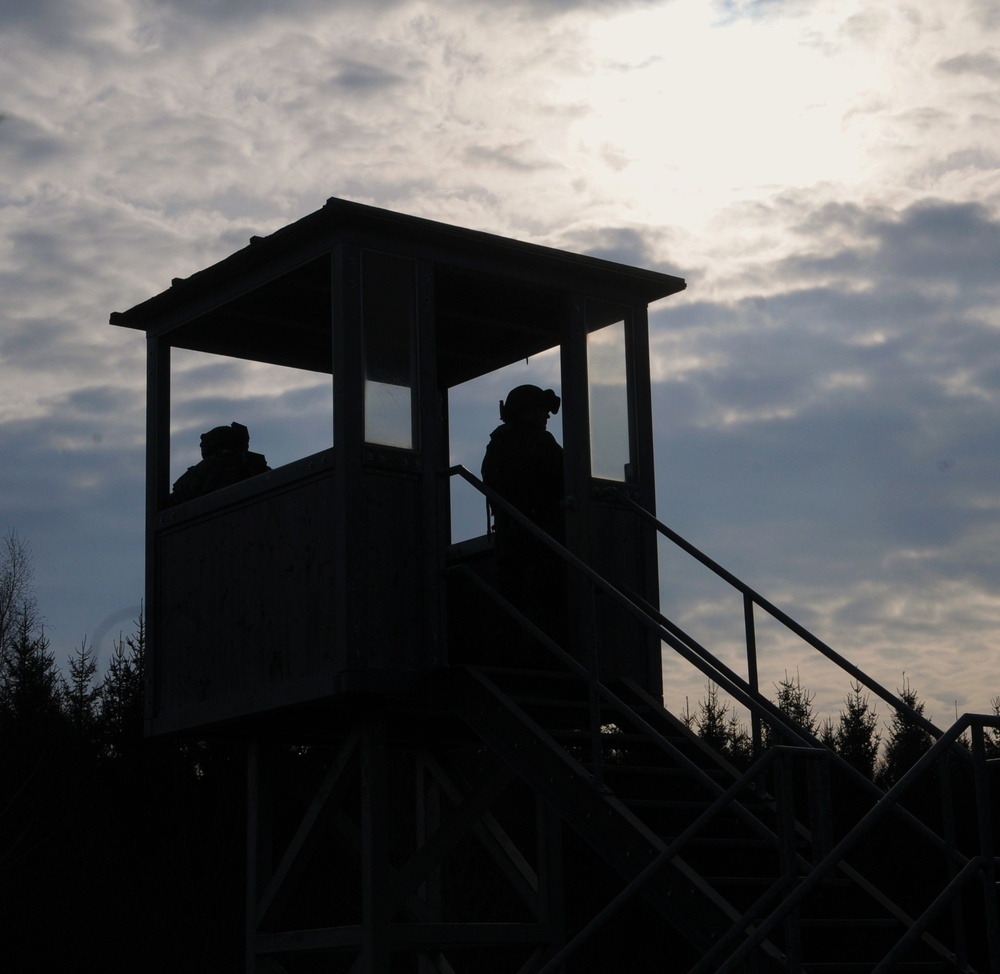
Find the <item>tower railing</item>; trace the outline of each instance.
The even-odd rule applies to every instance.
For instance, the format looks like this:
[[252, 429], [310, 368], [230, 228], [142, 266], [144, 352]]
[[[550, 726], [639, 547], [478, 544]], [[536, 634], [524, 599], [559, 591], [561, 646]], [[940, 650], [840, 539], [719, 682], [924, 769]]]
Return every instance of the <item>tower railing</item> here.
[[[667, 540], [702, 564], [741, 595], [744, 609], [744, 626], [747, 666], [747, 683], [754, 692], [758, 691], [758, 657], [755, 618], [755, 610], [763, 611], [791, 633], [818, 652], [909, 720], [938, 739], [944, 732], [900, 698], [843, 656], [751, 587], [650, 513], [617, 487], [607, 487], [599, 492], [600, 496], [613, 499], [630, 510], [641, 520]], [[760, 747], [760, 718], [752, 713], [754, 743]]]
[[[444, 473], [460, 477], [544, 544], [589, 585], [590, 592], [608, 599], [748, 709], [755, 724], [755, 763], [727, 789], [712, 781], [718, 808], [737, 806], [740, 793], [760, 788], [770, 767], [783, 761], [806, 759], [821, 751], [825, 762], [870, 797], [872, 808], [821, 855], [801, 878], [783, 877], [781, 898], [771, 891], [734, 928], [707, 961], [725, 966], [696, 968], [731, 971], [782, 922], [787, 922], [800, 902], [835, 870], [846, 867], [846, 857], [892, 814], [942, 855], [949, 881], [932, 903], [912, 917], [885, 901], [892, 912], [910, 929], [877, 969], [879, 973], [892, 970], [893, 965], [945, 910], [952, 910], [956, 969], [967, 969], [961, 897], [977, 877], [981, 879], [988, 956], [992, 969], [1000, 970], [1000, 922], [997, 915], [997, 860], [994, 847], [989, 768], [999, 762], [987, 760], [987, 729], [1000, 730], [999, 717], [966, 714], [944, 732], [751, 588], [615, 488], [601, 490], [602, 497], [614, 497], [662, 535], [734, 587], [743, 597], [749, 677], [740, 676], [684, 631], [635, 594], [620, 590], [540, 529], [465, 468], [457, 464]], [[755, 608], [762, 610], [936, 739], [932, 747], [887, 793], [802, 728], [760, 693], [756, 680]], [[641, 732], [677, 760], [691, 762], [602, 680], [596, 634], [588, 641], [593, 649], [585, 660], [579, 660], [505, 600], [501, 594], [463, 565], [451, 569], [462, 572], [566, 668], [587, 681], [590, 695], [592, 772], [595, 786], [603, 788], [601, 731], [610, 715], [628, 711], [629, 728]], [[956, 837], [951, 782], [953, 767], [961, 767], [973, 781], [976, 826], [975, 853]], [[936, 770], [941, 793], [941, 835], [900, 802]], [[681, 850], [691, 836], [686, 833], [675, 840], [658, 859], [631, 882], [592, 922], [599, 926], [631, 898], [654, 873]], [[760, 728], [766, 723], [782, 746], [761, 751]], [[590, 935], [589, 925], [566, 945], [560, 956], [566, 956]], [[971, 748], [962, 742], [966, 732], [971, 736]], [[778, 776], [772, 776], [767, 787], [773, 789]], [[866, 891], [878, 896], [878, 891], [866, 884]]]

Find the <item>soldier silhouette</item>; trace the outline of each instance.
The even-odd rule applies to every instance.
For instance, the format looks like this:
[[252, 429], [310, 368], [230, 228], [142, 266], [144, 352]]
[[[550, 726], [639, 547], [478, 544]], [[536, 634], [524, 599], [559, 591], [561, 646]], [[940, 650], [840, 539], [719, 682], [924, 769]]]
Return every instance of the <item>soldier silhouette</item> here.
[[200, 445], [202, 460], [196, 465], [189, 468], [173, 485], [171, 503], [179, 503], [203, 495], [270, 470], [263, 454], [249, 452], [249, 430], [241, 424], [235, 422], [228, 426], [217, 427], [201, 435]]
[[[550, 415], [558, 412], [561, 400], [552, 389], [544, 390], [532, 384], [515, 387], [500, 404], [501, 425], [492, 432], [482, 466], [482, 480], [545, 533], [561, 544], [565, 538], [563, 499], [564, 491], [563, 450], [546, 427]], [[562, 560], [527, 529], [518, 523], [505, 511], [494, 509], [492, 513], [500, 592], [530, 619], [555, 637], [564, 613], [565, 571]]]

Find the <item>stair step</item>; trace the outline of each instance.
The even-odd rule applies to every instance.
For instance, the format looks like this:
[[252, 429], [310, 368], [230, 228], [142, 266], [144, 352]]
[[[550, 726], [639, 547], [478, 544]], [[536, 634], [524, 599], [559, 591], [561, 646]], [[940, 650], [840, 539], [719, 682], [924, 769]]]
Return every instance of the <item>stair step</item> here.
[[511, 698], [523, 708], [548, 708], [571, 709], [583, 712], [589, 711], [589, 701], [563, 697], [544, 697], [535, 695], [519, 694], [511, 694]]
[[[619, 796], [619, 800], [628, 807], [634, 809], [646, 809], [664, 811], [691, 811], [700, 813], [705, 811], [714, 804], [714, 799], [707, 799], [700, 801], [694, 800], [646, 798], [631, 798]], [[745, 809], [758, 811], [766, 807], [764, 804], [741, 802], [741, 806]]]
[[[858, 962], [832, 962], [802, 962], [801, 969], [804, 974], [870, 974], [877, 967], [878, 961]], [[894, 965], [892, 969], [894, 973], [905, 974], [909, 972], [929, 974], [944, 974], [957, 970], [955, 966], [942, 961], [917, 961], [899, 962]]]
[[526, 685], [530, 687], [537, 687], [544, 684], [570, 686], [586, 689], [587, 684], [583, 678], [570, 672], [559, 670], [535, 670], [531, 669], [496, 666], [482, 666], [477, 669], [497, 683], [504, 684], [515, 681], [528, 681]]
[[776, 881], [777, 877], [770, 875], [744, 876], [704, 876], [705, 881], [714, 886], [745, 887], [757, 886], [762, 887], [770, 887]]
[[[620, 750], [625, 745], [639, 743], [647, 743], [648, 739], [644, 735], [615, 732], [601, 732], [600, 737], [603, 746]], [[564, 740], [573, 743], [589, 743], [593, 735], [589, 729], [579, 728], [562, 728], [553, 730], [553, 736], [558, 740]]]
[[869, 929], [889, 929], [899, 927], [901, 922], [891, 917], [824, 918], [820, 917], [811, 917], [809, 918], [800, 918], [799, 922], [802, 927], [821, 929], [849, 928], [854, 929], [862, 928]]
[[766, 838], [722, 836], [718, 837], [708, 836], [696, 836], [689, 840], [689, 845], [696, 847], [707, 847], [713, 849], [727, 849], [748, 850], [753, 849], [769, 851], [777, 849], [777, 840], [771, 840]]

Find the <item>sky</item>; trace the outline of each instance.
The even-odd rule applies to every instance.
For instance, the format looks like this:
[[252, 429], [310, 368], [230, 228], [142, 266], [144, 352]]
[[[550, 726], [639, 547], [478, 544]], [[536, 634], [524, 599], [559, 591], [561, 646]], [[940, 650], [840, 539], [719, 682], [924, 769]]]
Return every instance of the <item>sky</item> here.
[[[109, 327], [108, 318], [336, 197], [679, 275], [688, 289], [651, 309], [659, 517], [891, 689], [910, 685], [939, 726], [1000, 696], [1000, 494], [1000, 10], [992, 0], [525, 0], [521, 2], [377, 0], [0, 0], [0, 530], [15, 530], [30, 548], [45, 631], [60, 662], [86, 637], [106, 662], [112, 639], [130, 630], [142, 597], [145, 362], [142, 333]], [[312, 381], [190, 361], [179, 363], [176, 439], [175, 475], [197, 460], [197, 433], [242, 416], [218, 414], [222, 403], [251, 397], [252, 447], [283, 463], [283, 450], [329, 437], [328, 397]], [[735, 667], [740, 664], [742, 604], [666, 549], [661, 567], [664, 611]], [[850, 683], [762, 623], [759, 635], [764, 690], [789, 673], [814, 694], [817, 712], [837, 714]], [[702, 680], [667, 659], [664, 669], [667, 706], [694, 705]], [[474, 469], [496, 417], [493, 391], [481, 430], [463, 426], [455, 454]], [[291, 444], [271, 435], [270, 416], [294, 431]]]

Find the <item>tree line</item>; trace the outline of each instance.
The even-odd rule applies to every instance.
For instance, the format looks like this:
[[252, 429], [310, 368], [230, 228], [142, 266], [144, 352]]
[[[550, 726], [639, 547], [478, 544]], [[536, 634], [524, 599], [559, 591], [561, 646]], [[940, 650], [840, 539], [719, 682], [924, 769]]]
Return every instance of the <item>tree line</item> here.
[[46, 972], [90, 966], [103, 971], [238, 970], [242, 963], [244, 825], [242, 818], [245, 761], [240, 747], [219, 743], [142, 740], [144, 623], [141, 613], [132, 630], [116, 638], [105, 673], [99, 678], [96, 653], [84, 638], [61, 670], [50, 647], [34, 592], [30, 552], [16, 533], [7, 533], [0, 550], [0, 915], [3, 919], [0, 957], [12, 970]]
[[[906, 710], [893, 710], [887, 724], [880, 721], [880, 716], [860, 683], [853, 681], [836, 722], [829, 717], [822, 721], [813, 711], [814, 694], [802, 685], [798, 676], [792, 678], [787, 674], [775, 686], [774, 705], [807, 735], [818, 739], [864, 776], [887, 791], [934, 745], [934, 737]], [[754, 757], [751, 732], [733, 704], [721, 695], [717, 686], [710, 682], [693, 712], [687, 701], [682, 718], [687, 726], [739, 768], [748, 768]], [[920, 717], [925, 715], [925, 705], [908, 681], [904, 679], [904, 685], [896, 691], [903, 703]], [[985, 734], [987, 758], [1000, 758], [1000, 731], [987, 728]], [[763, 745], [768, 746], [774, 739], [774, 731], [766, 723], [763, 728]], [[1000, 718], [1000, 695], [991, 699], [991, 712]]]

